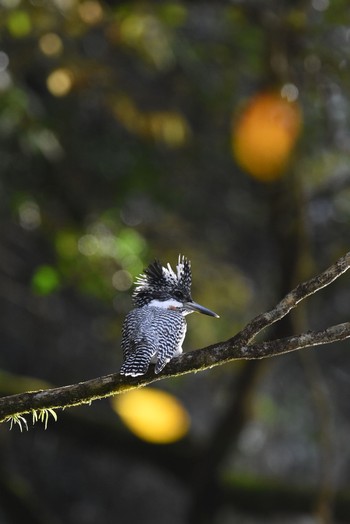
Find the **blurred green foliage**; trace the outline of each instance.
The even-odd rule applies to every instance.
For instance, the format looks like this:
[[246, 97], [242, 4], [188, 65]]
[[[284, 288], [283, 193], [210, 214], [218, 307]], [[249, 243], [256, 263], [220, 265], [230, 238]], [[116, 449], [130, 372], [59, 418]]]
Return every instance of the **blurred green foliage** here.
[[56, 270], [52, 266], [44, 265], [39, 267], [38, 267], [32, 279], [32, 286], [35, 292], [39, 294], [45, 295], [53, 292], [58, 289], [60, 282], [59, 276]]
[[[346, 0], [279, 1], [181, 2], [119, 2], [111, 0], [0, 0], [0, 366], [14, 374], [3, 374], [3, 393], [53, 383], [71, 383], [118, 370], [122, 358], [119, 346], [122, 321], [131, 304], [132, 281], [154, 257], [174, 265], [180, 252], [193, 260], [193, 298], [221, 315], [218, 322], [192, 314], [184, 349], [197, 348], [232, 336], [254, 315], [266, 310], [297, 283], [323, 269], [349, 248], [350, 69], [349, 4]], [[272, 361], [250, 414], [231, 419], [225, 434], [233, 429], [238, 469], [266, 475], [319, 483], [314, 408], [306, 392], [314, 386], [296, 359]], [[75, 458], [83, 454], [80, 435], [72, 457], [64, 446], [58, 456], [69, 458], [54, 462], [53, 445], [26, 448], [22, 443], [11, 451], [15, 474], [21, 469], [16, 460], [35, 465], [27, 468], [31, 475], [42, 473], [41, 493], [52, 502], [53, 521], [85, 522], [91, 499], [95, 501], [101, 488], [107, 494], [109, 487], [99, 481], [98, 470], [111, 488], [110, 498], [99, 500], [99, 520], [109, 522], [115, 519], [116, 509], [130, 521], [157, 522], [155, 515], [142, 510], [153, 496], [138, 497], [134, 479], [142, 478], [127, 462], [128, 476], [109, 458], [102, 469], [100, 449], [95, 463], [90, 450], [76, 466]], [[303, 130], [288, 169], [269, 185], [252, 178], [237, 165], [232, 153], [234, 125], [249, 99], [272, 88], [277, 93], [292, 93], [303, 112]], [[187, 402], [193, 422], [190, 437], [200, 444], [215, 431], [216, 421], [237, 397], [236, 380], [247, 367], [237, 363], [168, 385]], [[348, 320], [350, 292], [344, 276], [271, 335], [281, 336]], [[344, 350], [320, 351], [341, 426], [337, 427], [339, 470], [346, 467], [349, 365]], [[92, 490], [83, 500], [75, 492], [91, 461]], [[157, 506], [159, 523], [169, 520], [168, 509], [188, 506], [187, 485], [185, 501]], [[135, 484], [124, 489], [125, 500], [116, 496], [115, 486], [122, 478]], [[229, 456], [223, 467], [233, 472], [237, 465]], [[84, 431], [84, 440], [91, 434], [95, 450], [95, 430]], [[250, 403], [242, 396], [242, 413]], [[240, 517], [228, 515], [226, 522], [238, 521]], [[73, 509], [69, 501], [79, 499]]]
[[[315, 193], [323, 186], [342, 178], [348, 156], [344, 115], [349, 113], [345, 94], [350, 82], [345, 65], [349, 54], [346, 31], [336, 20], [347, 7], [314, 1], [311, 5], [282, 3], [275, 11], [274, 1], [259, 7], [255, 2], [222, 4], [219, 9], [209, 4], [205, 10], [190, 4], [174, 2], [104, 2], [97, 0], [53, 0], [48, 3], [2, 0], [0, 63], [0, 148], [3, 191], [0, 196], [5, 216], [19, 224], [28, 234], [41, 236], [46, 242], [46, 253], [32, 261], [30, 270], [32, 290], [43, 294], [56, 293], [71, 287], [86, 295], [113, 302], [118, 311], [126, 306], [122, 295], [129, 296], [131, 283], [152, 257], [174, 261], [180, 251], [194, 260], [195, 286], [202, 301], [227, 312], [227, 320], [200, 328], [201, 343], [239, 328], [254, 312], [262, 309], [270, 292], [279, 294], [274, 285], [283, 276], [273, 257], [273, 237], [269, 228], [269, 200], [275, 188], [263, 188], [238, 169], [231, 154], [232, 124], [248, 96], [272, 87], [284, 91], [291, 85], [304, 111], [305, 131], [293, 164], [294, 181], [286, 176], [285, 191]], [[335, 222], [347, 226], [346, 192], [329, 202]], [[318, 240], [320, 221], [316, 205], [310, 204], [311, 243]], [[277, 270], [258, 287], [253, 285], [272, 263]], [[333, 252], [332, 222], [326, 231]], [[219, 271], [207, 273], [218, 264]], [[299, 190], [291, 188], [295, 180]]]
[[[28, 265], [32, 289], [42, 294], [60, 293], [69, 288], [103, 301], [112, 301], [119, 314], [125, 309], [133, 279], [153, 257], [174, 261], [180, 251], [194, 260], [194, 288], [202, 301], [227, 312], [227, 319], [200, 328], [201, 342], [230, 334], [279, 293], [276, 283], [283, 278], [283, 267], [276, 261], [272, 220], [281, 225], [287, 215], [272, 218], [270, 205], [276, 190], [290, 196], [291, 213], [297, 222], [304, 207], [311, 248], [317, 248], [321, 236], [328, 247], [324, 255], [325, 261], [343, 248], [343, 241], [334, 242], [333, 226], [348, 227], [346, 176], [348, 154], [348, 104], [346, 96], [350, 81], [346, 66], [349, 55], [347, 32], [340, 22], [340, 12], [349, 10], [345, 2], [335, 5], [315, 0], [309, 5], [267, 2], [263, 7], [252, 1], [243, 6], [239, 1], [205, 8], [180, 2], [104, 2], [97, 0], [53, 0], [47, 3], [2, 0], [0, 23], [0, 143], [2, 192], [0, 196], [4, 218], [19, 225], [30, 237], [39, 236], [46, 246]], [[291, 92], [304, 111], [304, 130], [291, 169], [280, 182], [264, 187], [239, 170], [232, 156], [232, 125], [248, 97], [270, 88]], [[334, 181], [342, 187], [339, 194], [327, 200], [328, 211], [323, 212], [324, 201], [316, 195]], [[307, 261], [305, 273], [312, 267], [308, 253], [302, 257]], [[305, 192], [310, 200], [292, 200]], [[286, 225], [283, 235], [287, 239], [291, 227]]]

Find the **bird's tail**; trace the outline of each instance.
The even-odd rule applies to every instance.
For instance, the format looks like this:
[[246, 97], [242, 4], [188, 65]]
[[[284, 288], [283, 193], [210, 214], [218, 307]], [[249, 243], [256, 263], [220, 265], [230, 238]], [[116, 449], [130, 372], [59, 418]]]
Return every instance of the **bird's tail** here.
[[120, 371], [121, 375], [136, 377], [137, 376], [144, 375], [147, 371], [149, 367], [151, 361], [156, 352], [156, 348], [149, 344], [143, 344], [138, 346], [136, 351], [128, 355], [125, 361], [122, 365]]

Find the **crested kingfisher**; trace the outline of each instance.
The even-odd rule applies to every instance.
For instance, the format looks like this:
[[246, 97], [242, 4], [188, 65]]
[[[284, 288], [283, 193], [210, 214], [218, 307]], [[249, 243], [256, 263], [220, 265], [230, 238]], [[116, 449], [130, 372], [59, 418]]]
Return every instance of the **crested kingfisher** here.
[[180, 355], [183, 351], [182, 346], [186, 333], [187, 328], [186, 315], [196, 312], [219, 318], [216, 313], [194, 302], [191, 296], [191, 289], [192, 277], [190, 261], [180, 254], [175, 272], [169, 264], [164, 268], [159, 261], [152, 262], [136, 280], [133, 295], [134, 308], [128, 314], [125, 319], [122, 330], [122, 346], [124, 361], [119, 374], [135, 377], [146, 373], [151, 362], [155, 364], [155, 374], [159, 373], [171, 359]]

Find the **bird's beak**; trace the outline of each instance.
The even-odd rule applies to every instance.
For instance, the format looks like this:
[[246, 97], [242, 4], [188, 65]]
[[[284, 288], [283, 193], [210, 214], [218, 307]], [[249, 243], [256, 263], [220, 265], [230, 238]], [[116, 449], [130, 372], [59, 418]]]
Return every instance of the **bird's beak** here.
[[214, 312], [192, 301], [190, 302], [186, 302], [185, 301], [184, 306], [187, 310], [192, 311], [198, 312], [203, 314], [217, 318], [219, 318], [219, 315], [218, 315]]

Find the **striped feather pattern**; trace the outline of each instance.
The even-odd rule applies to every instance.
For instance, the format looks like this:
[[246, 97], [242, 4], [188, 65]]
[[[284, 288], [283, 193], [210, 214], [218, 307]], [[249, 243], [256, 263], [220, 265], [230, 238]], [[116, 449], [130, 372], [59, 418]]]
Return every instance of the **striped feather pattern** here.
[[187, 326], [186, 321], [180, 311], [146, 305], [142, 307], [134, 309], [128, 314], [124, 322], [122, 334], [122, 347], [124, 358], [124, 362], [119, 373], [129, 376], [136, 376], [143, 375], [147, 370], [151, 362], [155, 362], [155, 373], [159, 373], [170, 360], [182, 352], [182, 345], [186, 332]]

